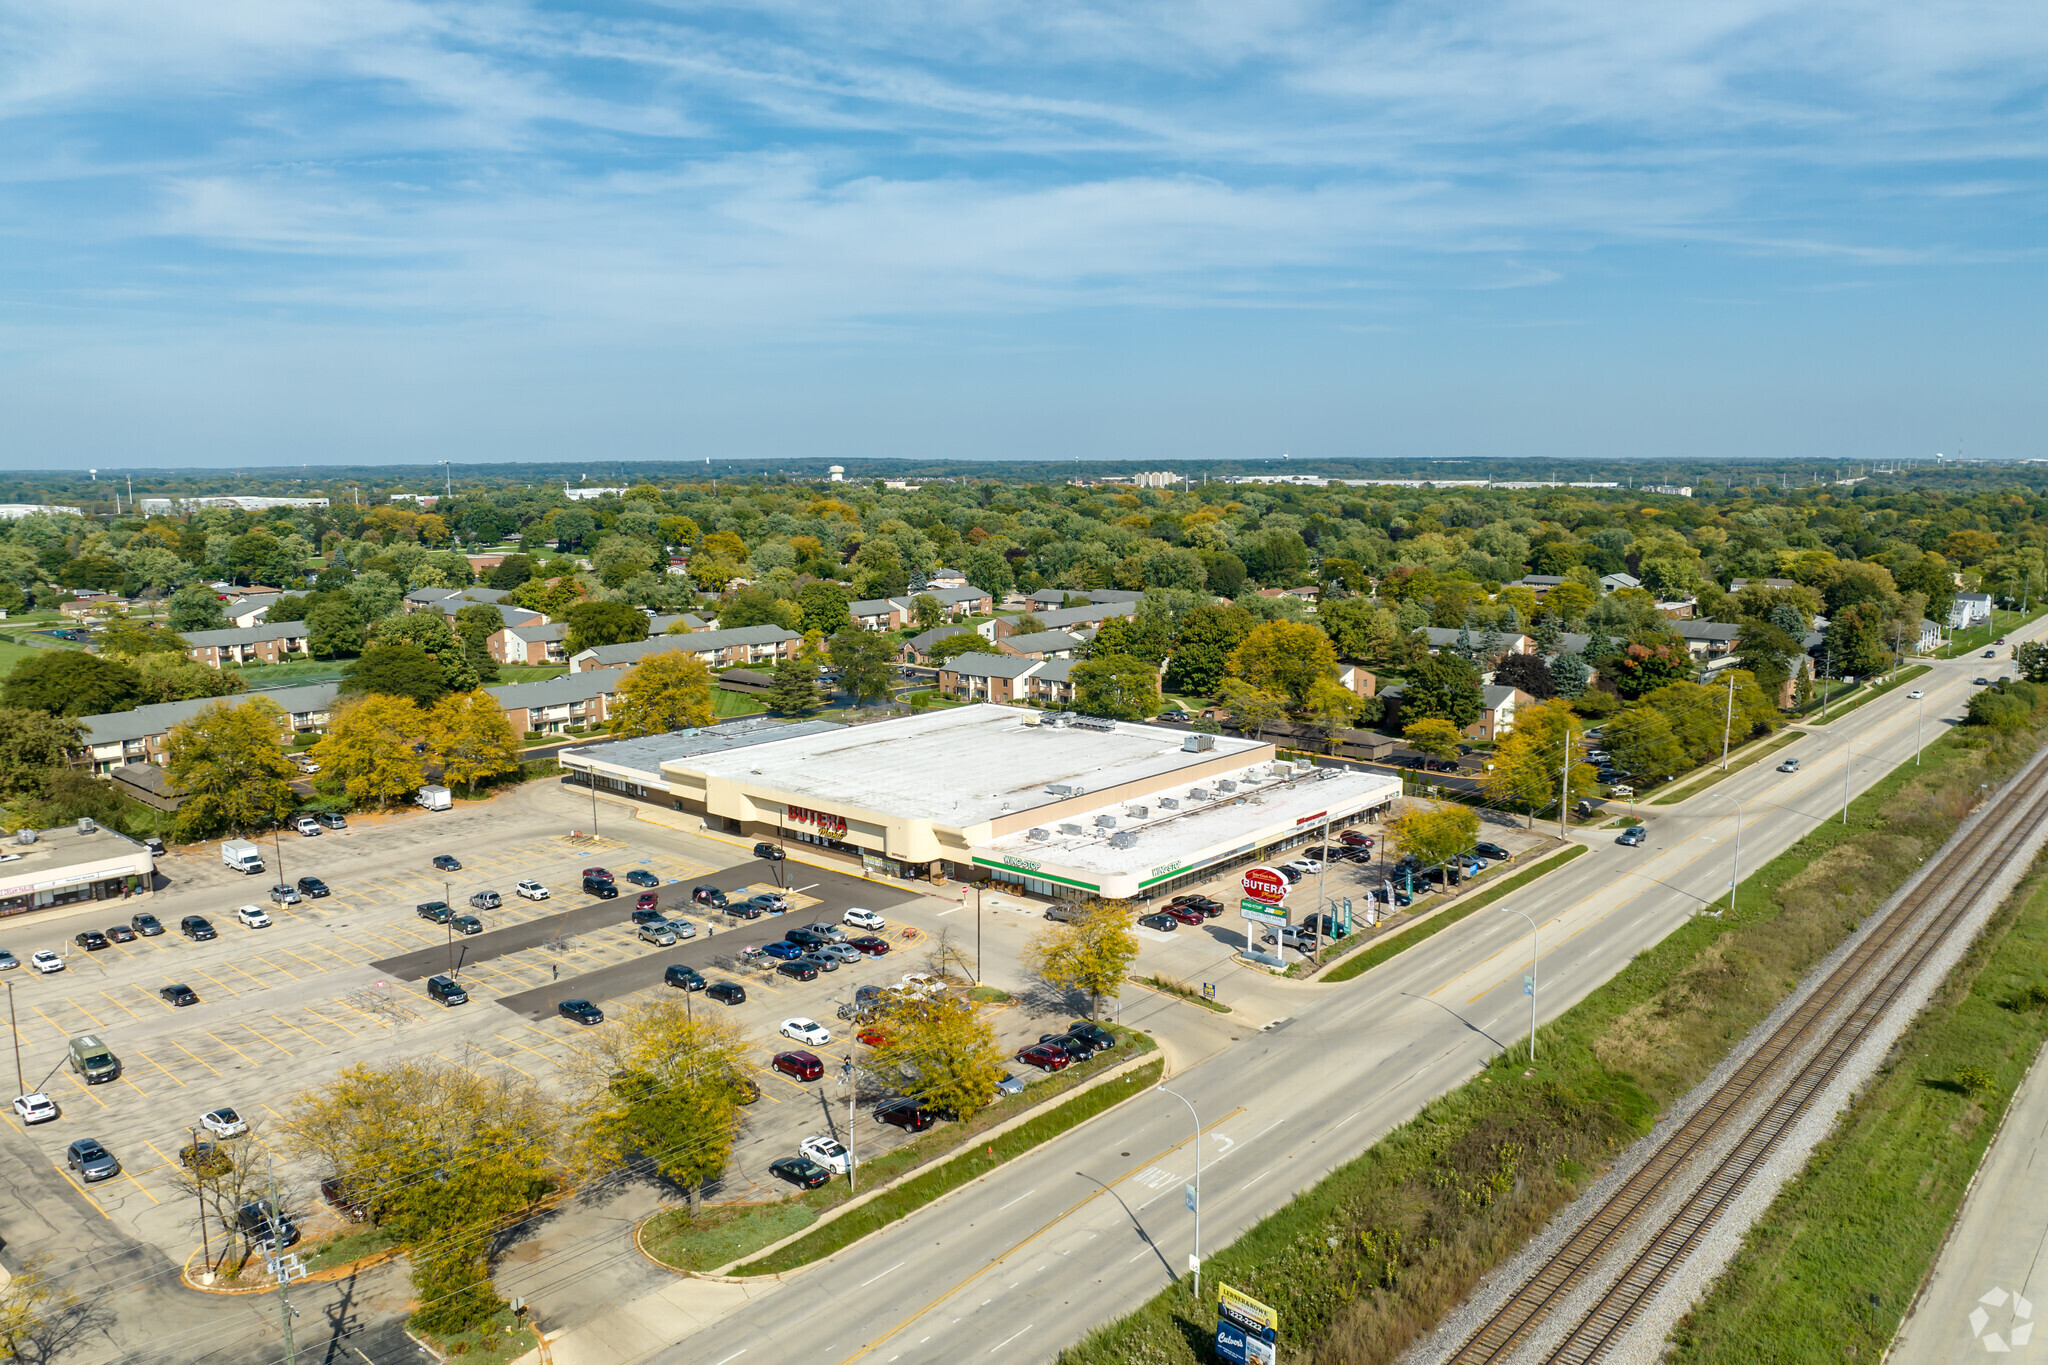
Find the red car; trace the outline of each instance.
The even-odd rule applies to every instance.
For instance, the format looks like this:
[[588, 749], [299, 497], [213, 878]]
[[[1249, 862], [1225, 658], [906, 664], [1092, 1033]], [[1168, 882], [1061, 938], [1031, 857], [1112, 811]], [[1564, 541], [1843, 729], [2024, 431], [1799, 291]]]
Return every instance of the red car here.
[[1355, 846], [1369, 848], [1373, 847], [1373, 840], [1368, 836], [1356, 831], [1344, 831], [1339, 835], [1341, 842]]
[[796, 1050], [777, 1054], [771, 1062], [775, 1069], [801, 1082], [821, 1079], [825, 1067], [820, 1059], [808, 1051]]
[[886, 955], [892, 950], [892, 946], [887, 940], [870, 935], [849, 940], [847, 944], [865, 955], [877, 957]]
[[653, 892], [644, 892], [637, 897], [635, 908], [639, 910], [653, 910], [658, 909], [658, 895]]
[[1067, 1067], [1071, 1060], [1068, 1054], [1057, 1046], [1041, 1043], [1024, 1049], [1016, 1055], [1016, 1060], [1049, 1072], [1056, 1072]]
[[872, 1028], [860, 1031], [857, 1036], [859, 1042], [864, 1045], [872, 1047], [879, 1047], [885, 1045], [888, 1040], [888, 1035], [880, 1029]]
[[1191, 906], [1182, 904], [1175, 904], [1165, 907], [1165, 912], [1181, 923], [1191, 925], [1201, 925], [1205, 917], [1201, 911]]
[[581, 875], [585, 878], [591, 878], [611, 882], [615, 880], [613, 873], [601, 866], [584, 868]]

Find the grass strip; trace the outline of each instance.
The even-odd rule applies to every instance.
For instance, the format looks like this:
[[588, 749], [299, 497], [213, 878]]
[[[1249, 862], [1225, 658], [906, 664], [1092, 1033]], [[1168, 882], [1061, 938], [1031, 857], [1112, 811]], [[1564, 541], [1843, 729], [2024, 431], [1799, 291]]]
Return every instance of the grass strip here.
[[1575, 845], [1537, 863], [1419, 924], [1396, 932], [1394, 936], [1343, 962], [1320, 978], [1327, 983], [1350, 980], [1492, 903], [1509, 893], [1585, 854], [1589, 850], [1583, 845]]
[[[827, 1212], [854, 1197], [844, 1180], [834, 1180], [816, 1190], [764, 1204], [714, 1205], [702, 1208], [693, 1220], [687, 1208], [673, 1209], [648, 1219], [640, 1229], [641, 1248], [654, 1260], [680, 1271], [708, 1271], [741, 1260], [811, 1225]], [[1150, 1053], [1158, 1045], [1146, 1034], [1111, 1024], [1103, 1024], [1120, 1039], [1117, 1048], [1030, 1085], [1022, 1094], [1000, 1098], [963, 1124], [945, 1124], [879, 1156], [861, 1162], [860, 1179], [870, 1189], [953, 1154], [979, 1134], [1070, 1090], [1137, 1054]]]
[[1121, 1079], [1089, 1090], [982, 1145], [917, 1176], [764, 1258], [738, 1267], [736, 1274], [765, 1274], [786, 1271], [823, 1258], [1064, 1133], [1149, 1088], [1163, 1075], [1164, 1059], [1156, 1059]]
[[1866, 693], [1841, 706], [1831, 708], [1825, 720], [1810, 715], [1803, 723], [1816, 726], [1827, 724], [1881, 697], [1930, 671], [1930, 665], [1913, 665], [1900, 671], [1896, 678], [1870, 688]]
[[2048, 601], [2026, 613], [2008, 610], [1996, 610], [1985, 624], [1953, 632], [1950, 643], [1939, 652], [1937, 658], [1956, 658], [1991, 645], [1995, 639], [2048, 614]]
[[1129, 978], [1133, 983], [1218, 1013], [1231, 1013], [1231, 1007], [1204, 996], [1200, 988], [1182, 980], [1168, 976], [1163, 973], [1155, 973], [1149, 976]]
[[1685, 800], [1746, 768], [1803, 737], [1803, 732], [1795, 729], [1783, 733], [1761, 746], [1752, 747], [1749, 752], [1731, 756], [1728, 768], [1723, 770], [1717, 766], [1702, 780], [1691, 782], [1682, 790], [1667, 793], [1652, 800], [1649, 804], [1659, 806], [1673, 804]]
[[1675, 1361], [1880, 1360], [1933, 1260], [2016, 1087], [2048, 1036], [2048, 878], [2038, 863], [2031, 878], [2005, 904], [1894, 1050], [1893, 1059], [1847, 1112], [1836, 1134], [1817, 1148], [1805, 1172], [1784, 1188], [1703, 1302], [1674, 1330]]
[[[1209, 1258], [1199, 1303], [1185, 1280], [1061, 1353], [1062, 1365], [1195, 1365], [1208, 1359], [1216, 1318], [1216, 1284], [1230, 1283], [1273, 1305], [1280, 1315], [1283, 1357], [1300, 1365], [1364, 1365], [1392, 1361], [1537, 1232], [1668, 1106], [1698, 1083], [1830, 950], [1950, 837], [1977, 800], [1979, 786], [2008, 778], [2039, 744], [2039, 720], [2024, 731], [1998, 737], [1972, 727], [1951, 732], [1927, 750], [1921, 765], [1896, 768], [1850, 805], [1850, 824], [1824, 823], [1744, 880], [1725, 915], [1691, 917], [1541, 1031], [1537, 1065], [1512, 1048]], [[1814, 1354], [1750, 1352], [1749, 1360], [1846, 1359], [1838, 1350]]]

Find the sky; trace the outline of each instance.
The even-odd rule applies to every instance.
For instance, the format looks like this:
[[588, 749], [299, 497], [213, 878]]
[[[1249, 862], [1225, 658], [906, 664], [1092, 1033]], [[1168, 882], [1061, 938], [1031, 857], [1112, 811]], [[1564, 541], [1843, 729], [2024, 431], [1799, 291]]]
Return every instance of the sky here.
[[0, 0], [0, 463], [12, 468], [179, 467], [463, 460], [876, 456], [1146, 460], [1203, 457], [1803, 457], [2048, 456], [2048, 240], [2044, 220], [2048, 24], [2030, 3], [1507, 0], [1130, 4], [788, 0], [623, 5], [321, 0]]

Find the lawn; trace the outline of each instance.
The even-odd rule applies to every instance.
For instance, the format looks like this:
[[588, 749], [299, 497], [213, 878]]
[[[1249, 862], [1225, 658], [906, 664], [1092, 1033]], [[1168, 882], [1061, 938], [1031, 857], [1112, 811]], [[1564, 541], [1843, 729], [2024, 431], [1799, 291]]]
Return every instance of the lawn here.
[[227, 665], [222, 671], [238, 675], [252, 688], [266, 687], [281, 682], [311, 680], [326, 680], [337, 677], [354, 660], [351, 656], [330, 659], [296, 659], [275, 664]]
[[758, 699], [726, 689], [714, 688], [712, 694], [715, 715], [721, 719], [760, 714], [767, 711], [768, 707]]
[[1723, 771], [1716, 763], [1709, 774], [1702, 779], [1688, 782], [1679, 790], [1669, 790], [1648, 803], [1654, 805], [1667, 805], [1686, 800], [1750, 766], [1803, 737], [1805, 732], [1794, 729], [1785, 732], [1767, 742], [1747, 745], [1731, 754], [1728, 767]]
[[22, 660], [47, 652], [46, 650], [32, 646], [17, 644], [5, 639], [0, 639], [0, 677], [4, 677]]
[[499, 665], [498, 684], [508, 684], [540, 681], [565, 675], [568, 671], [566, 664], [524, 665], [507, 665]]
[[1995, 639], [2048, 614], [2048, 602], [2024, 612], [2008, 610], [1996, 610], [1988, 623], [1953, 632], [1949, 644], [1939, 651], [1938, 657], [1954, 658], [1989, 647]]

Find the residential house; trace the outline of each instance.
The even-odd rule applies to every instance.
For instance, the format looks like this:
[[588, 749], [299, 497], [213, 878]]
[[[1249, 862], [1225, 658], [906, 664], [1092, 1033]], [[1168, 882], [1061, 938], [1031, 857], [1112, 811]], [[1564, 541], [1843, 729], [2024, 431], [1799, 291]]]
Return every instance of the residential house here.
[[1070, 706], [1074, 700], [1074, 688], [1072, 680], [1072, 671], [1077, 661], [1070, 658], [1048, 659], [1026, 679], [1028, 699], [1043, 705]]
[[1501, 685], [1489, 685], [1482, 688], [1482, 709], [1478, 718], [1464, 729], [1463, 734], [1485, 743], [1505, 736], [1513, 730], [1518, 707], [1533, 704], [1534, 698], [1516, 687]]
[[1026, 634], [1012, 634], [996, 640], [997, 652], [1010, 655], [1048, 659], [1070, 659], [1076, 657], [1086, 642], [1079, 636], [1062, 631], [1045, 631]]
[[1795, 581], [1779, 578], [1752, 579], [1739, 577], [1732, 580], [1729, 589], [1729, 593], [1739, 593], [1747, 586], [1754, 584], [1773, 589], [1785, 589], [1799, 586]]
[[90, 766], [96, 775], [107, 775], [122, 767], [147, 763], [161, 765], [168, 760], [168, 733], [218, 701], [236, 704], [258, 694], [282, 708], [295, 734], [323, 733], [339, 690], [337, 684], [325, 683], [265, 692], [144, 705], [128, 711], [83, 717], [84, 746], [74, 754], [74, 762]]
[[615, 670], [599, 669], [588, 672], [567, 674], [552, 679], [487, 688], [487, 692], [497, 701], [515, 733], [523, 738], [530, 733], [555, 734], [605, 724], [622, 674]]
[[477, 605], [491, 606], [498, 611], [505, 627], [545, 624], [548, 618], [542, 613], [512, 604], [507, 591], [482, 587], [472, 587], [464, 589], [426, 588], [407, 594], [404, 600], [404, 610], [409, 614], [422, 610], [437, 610], [452, 620], [465, 607]]
[[159, 764], [146, 762], [114, 768], [109, 776], [116, 790], [128, 797], [154, 809], [170, 814], [176, 814], [189, 794], [171, 781]]
[[1552, 589], [1569, 580], [1565, 576], [1555, 575], [1543, 575], [1529, 574], [1518, 580], [1518, 585], [1531, 588], [1540, 600]]
[[276, 663], [291, 655], [305, 655], [308, 649], [307, 628], [305, 622], [295, 621], [186, 633], [189, 658], [217, 669], [228, 663], [244, 664], [253, 662]]
[[1642, 586], [1640, 580], [1628, 573], [1613, 573], [1600, 576], [1600, 589], [1603, 594], [1615, 591], [1622, 588], [1638, 588]]
[[276, 590], [260, 589], [233, 597], [222, 603], [223, 614], [232, 627], [247, 628], [262, 623], [268, 610], [282, 594]]
[[1055, 588], [1045, 588], [1031, 593], [1026, 599], [1029, 609], [1035, 613], [1061, 609], [1068, 598], [1075, 598], [1084, 603], [1092, 605], [1135, 603], [1142, 600], [1143, 593], [1130, 590], [1075, 590]]
[[[1135, 616], [1139, 610], [1138, 602], [1126, 602], [1097, 604], [1056, 610], [1036, 611], [1032, 613], [1042, 630], [1058, 630], [1072, 633], [1073, 627], [1101, 625], [1103, 621], [1113, 618]], [[1018, 618], [997, 618], [976, 628], [993, 642], [1016, 632]]]
[[933, 597], [941, 603], [949, 620], [957, 620], [966, 616], [989, 614], [993, 609], [993, 598], [987, 591], [970, 585], [954, 587], [929, 587], [925, 594]]
[[901, 629], [912, 619], [909, 598], [860, 599], [849, 604], [849, 611], [856, 623], [867, 631], [882, 632]]
[[[1486, 641], [1486, 629], [1424, 627], [1423, 632], [1432, 655], [1444, 649], [1458, 647], [1462, 638], [1469, 640], [1470, 646], [1476, 650]], [[1533, 653], [1536, 647], [1534, 641], [1528, 636], [1516, 632], [1496, 631], [1496, 641], [1501, 653]]]
[[1370, 698], [1376, 694], [1377, 676], [1360, 665], [1340, 662], [1336, 680], [1338, 684], [1362, 698]]
[[577, 653], [569, 661], [572, 672], [629, 668], [650, 655], [674, 651], [690, 652], [712, 667], [778, 662], [792, 656], [803, 636], [775, 625], [763, 624], [726, 630], [695, 632], [683, 635], [660, 635], [639, 641], [593, 647]]
[[956, 569], [944, 567], [936, 567], [926, 577], [927, 589], [944, 589], [968, 587], [969, 583], [964, 573]]
[[117, 595], [108, 593], [86, 591], [74, 594], [72, 599], [59, 604], [59, 615], [67, 620], [80, 621], [126, 609], [131, 603]]
[[930, 663], [930, 650], [941, 641], [950, 637], [963, 634], [972, 635], [978, 633], [968, 627], [959, 625], [946, 625], [932, 628], [913, 637], [905, 643], [900, 656], [904, 662]]
[[1991, 595], [1983, 593], [1957, 593], [1949, 615], [1949, 624], [1952, 629], [1963, 629], [1980, 622], [1987, 621], [1992, 617], [1994, 603]]
[[1320, 589], [1316, 584], [1290, 588], [1265, 588], [1258, 590], [1258, 596], [1269, 598], [1292, 597], [1302, 601], [1312, 607], [1319, 601]]
[[1932, 654], [1939, 650], [1943, 642], [1942, 627], [1937, 623], [1926, 618], [1921, 619], [1916, 652], [1922, 654]]
[[1683, 642], [1694, 658], [1709, 664], [1727, 656], [1740, 644], [1741, 626], [1696, 620], [1674, 620], [1666, 629]]
[[971, 653], [954, 658], [939, 666], [938, 689], [945, 695], [971, 701], [1007, 704], [1027, 700], [1030, 694], [1027, 678], [1047, 665], [1045, 660], [996, 654]]
[[487, 646], [492, 658], [501, 664], [534, 665], [567, 662], [565, 644], [567, 629], [566, 622], [553, 622], [539, 625], [507, 626], [488, 637]]

